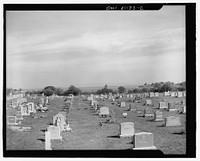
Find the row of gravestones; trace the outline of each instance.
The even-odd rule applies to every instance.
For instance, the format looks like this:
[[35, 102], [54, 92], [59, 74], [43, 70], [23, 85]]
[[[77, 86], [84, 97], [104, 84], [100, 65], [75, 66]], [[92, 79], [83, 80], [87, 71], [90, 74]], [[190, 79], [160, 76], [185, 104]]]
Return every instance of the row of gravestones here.
[[[177, 109], [178, 108], [175, 108], [175, 103], [173, 102], [168, 102], [170, 103], [163, 101], [158, 103], [158, 108], [161, 109], [171, 111], [177, 111], [178, 110], [179, 113], [186, 113], [186, 101], [184, 100], [183, 99], [182, 104], [183, 106]], [[149, 106], [150, 106], [154, 105], [152, 104], [152, 100], [146, 100], [146, 103], [145, 104]]]
[[154, 141], [153, 134], [149, 132], [145, 132], [135, 133], [134, 124], [135, 123], [129, 122], [125, 122], [120, 124], [120, 137], [133, 137], [133, 150], [151, 149], [156, 149], [156, 147], [154, 145]]
[[[156, 149], [156, 147], [154, 145], [154, 141], [153, 134], [150, 132], [143, 132], [135, 133], [134, 124], [135, 123], [129, 122], [125, 122], [120, 124], [120, 137], [133, 137], [133, 150], [150, 149]], [[170, 117], [165, 118], [166, 120], [165, 126], [167, 127], [182, 126], [180, 120], [180, 119], [181, 118], [172, 116]]]
[[36, 108], [35, 110], [34, 103], [32, 102], [27, 102], [29, 103], [19, 105], [19, 107], [18, 107], [16, 112], [14, 116], [7, 116], [7, 125], [17, 125], [21, 124], [21, 120], [23, 120], [23, 116], [28, 116], [32, 113], [36, 113]]
[[48, 126], [46, 131], [45, 132], [45, 150], [52, 150], [51, 140], [55, 140], [53, 139], [59, 140], [57, 139], [62, 140], [61, 132], [72, 131], [72, 129], [70, 127], [69, 121], [67, 119], [67, 112], [63, 111], [60, 111], [59, 113], [53, 116], [53, 125]]
[[[158, 104], [158, 108], [164, 110], [174, 111], [178, 111], [180, 113], [186, 113], [186, 104], [184, 99], [182, 102], [183, 106], [182, 106], [177, 109], [175, 107], [175, 103], [173, 102], [168, 103], [163, 101], [164, 102], [159, 102]], [[152, 106], [152, 100], [146, 100], [146, 103], [145, 104], [149, 106]], [[120, 102], [120, 105], [118, 106], [122, 107], [126, 107], [126, 103], [124, 102]], [[131, 110], [131, 104], [129, 104], [129, 110]]]

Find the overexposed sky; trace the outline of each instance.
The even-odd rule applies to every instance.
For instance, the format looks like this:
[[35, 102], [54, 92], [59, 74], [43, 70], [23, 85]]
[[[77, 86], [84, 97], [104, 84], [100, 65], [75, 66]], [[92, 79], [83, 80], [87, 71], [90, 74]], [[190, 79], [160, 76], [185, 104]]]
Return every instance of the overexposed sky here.
[[115, 85], [136, 85], [164, 81], [180, 82], [185, 81], [186, 72], [185, 67], [185, 10], [184, 6], [164, 6], [161, 10], [157, 11], [44, 11], [31, 11], [18, 12], [10, 11], [6, 13], [6, 43], [7, 87], [27, 89], [28, 88], [43, 88], [49, 85], [57, 87], [66, 87], [72, 84], [76, 86], [104, 86], [106, 83], [108, 86]]

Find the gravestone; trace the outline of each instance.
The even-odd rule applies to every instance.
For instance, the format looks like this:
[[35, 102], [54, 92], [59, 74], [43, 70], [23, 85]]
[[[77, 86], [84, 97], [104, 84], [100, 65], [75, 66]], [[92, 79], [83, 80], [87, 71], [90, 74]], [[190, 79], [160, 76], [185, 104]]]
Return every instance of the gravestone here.
[[144, 116], [147, 117], [154, 117], [154, 115], [152, 109], [148, 108], [145, 108], [144, 111]]
[[148, 150], [152, 149], [152, 150], [157, 148], [154, 145], [154, 141], [153, 134], [149, 132], [141, 132], [139, 133], [134, 134], [133, 139], [133, 150], [141, 150], [150, 149]]
[[183, 97], [183, 92], [177, 92], [177, 97]]
[[169, 116], [171, 117], [166, 117], [165, 120], [165, 125], [166, 127], [173, 126], [182, 126], [181, 122], [180, 117], [174, 116]]
[[182, 104], [185, 105], [186, 105], [186, 100], [182, 100]]
[[53, 125], [61, 127], [60, 128], [61, 133], [63, 130], [64, 132], [64, 128], [66, 124], [66, 114], [59, 113], [54, 116], [53, 117]]
[[121, 107], [126, 107], [126, 106], [125, 102], [121, 102], [120, 108]]
[[175, 109], [175, 103], [174, 102], [171, 102], [169, 103], [168, 104], [169, 111], [171, 109]]
[[108, 116], [109, 114], [109, 107], [100, 107], [100, 111], [99, 115], [103, 117], [104, 116]]
[[58, 139], [62, 140], [62, 138], [60, 134], [60, 128], [61, 127], [52, 125], [48, 127], [47, 126], [47, 131], [51, 132], [50, 133], [50, 139]]
[[45, 150], [52, 150], [51, 147], [51, 140], [50, 133], [51, 132], [47, 131], [45, 133]]
[[150, 92], [149, 97], [151, 98], [155, 96], [154, 93], [155, 92]]
[[44, 104], [44, 100], [43, 96], [40, 100], [40, 102], [43, 106]]
[[159, 108], [162, 109], [168, 109], [168, 105], [167, 102], [159, 102]]
[[36, 113], [36, 111], [34, 107], [34, 103], [33, 102], [29, 102], [28, 104], [27, 102], [27, 105], [29, 113], [34, 112], [32, 113]]
[[21, 112], [22, 111], [17, 111], [16, 114], [16, 119], [19, 120], [23, 120], [23, 118]]
[[148, 105], [152, 106], [152, 100], [146, 100], [146, 105]]
[[17, 125], [17, 120], [16, 116], [7, 116], [7, 125]]
[[161, 111], [157, 111], [155, 112], [154, 113], [154, 120], [155, 122], [164, 121], [163, 115]]
[[185, 115], [186, 111], [186, 106], [183, 106], [183, 112]]
[[157, 92], [155, 92], [155, 97], [159, 97], [159, 93]]
[[170, 96], [173, 97], [175, 97], [175, 92], [171, 92]]
[[28, 110], [28, 106], [26, 105], [21, 106], [20, 104], [21, 112], [22, 116], [29, 116], [30, 114]]
[[164, 96], [169, 96], [170, 95], [169, 90], [168, 92], [164, 92]]
[[134, 135], [135, 131], [134, 127], [134, 123], [130, 122], [123, 122], [125, 123], [121, 123], [120, 130], [121, 134], [120, 132], [120, 137], [132, 137]]
[[138, 117], [144, 117], [145, 113], [144, 114], [144, 110], [137, 110], [136, 112]]

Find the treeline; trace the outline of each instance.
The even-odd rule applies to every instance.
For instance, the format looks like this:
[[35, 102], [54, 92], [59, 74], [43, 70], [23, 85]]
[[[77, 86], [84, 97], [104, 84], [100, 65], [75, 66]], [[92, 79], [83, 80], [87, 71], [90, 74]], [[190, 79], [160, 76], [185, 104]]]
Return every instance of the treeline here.
[[[67, 96], [70, 94], [76, 95], [85, 94], [98, 94], [98, 95], [102, 94], [106, 94], [113, 93], [111, 94], [124, 93], [129, 93], [127, 94], [134, 93], [152, 92], [156, 92], [175, 91], [185, 91], [186, 89], [186, 83], [184, 82], [179, 83], [175, 84], [173, 82], [169, 82], [169, 81], [167, 82], [158, 82], [150, 84], [145, 83], [145, 84], [133, 89], [126, 89], [125, 87], [121, 86], [119, 86], [117, 90], [109, 89], [107, 84], [101, 89], [99, 89], [96, 91], [91, 92], [87, 91], [82, 91], [78, 88], [73, 85], [69, 86], [70, 87], [66, 90], [61, 89], [63, 88], [57, 88], [53, 86], [48, 86], [43, 89], [44, 90], [31, 91], [27, 91], [26, 94], [33, 95], [31, 94], [36, 94], [40, 95], [40, 94], [44, 93], [45, 96], [50, 96], [54, 94], [60, 96]], [[12, 90], [11, 88], [10, 88], [8, 89], [6, 89], [6, 94], [13, 91]]]

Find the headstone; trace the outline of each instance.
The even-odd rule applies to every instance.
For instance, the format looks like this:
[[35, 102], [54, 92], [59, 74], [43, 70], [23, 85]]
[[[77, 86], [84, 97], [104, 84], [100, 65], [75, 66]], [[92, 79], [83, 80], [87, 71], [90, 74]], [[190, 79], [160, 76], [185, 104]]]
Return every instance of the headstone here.
[[185, 105], [186, 105], [186, 100], [182, 100], [182, 104]]
[[133, 150], [153, 149], [157, 149], [156, 148], [154, 145], [154, 141], [153, 134], [149, 132], [142, 132], [134, 134], [133, 139]]
[[174, 116], [169, 116], [171, 117], [166, 117], [165, 120], [165, 125], [166, 127], [173, 126], [181, 126], [182, 125], [181, 122], [180, 117]]
[[171, 94], [171, 97], [175, 97], [175, 92], [171, 92], [170, 96]]
[[126, 107], [126, 106], [125, 102], [121, 102], [120, 108], [121, 107]]
[[183, 106], [183, 113], [186, 113], [186, 106]]
[[169, 111], [171, 109], [175, 109], [175, 103], [174, 102], [171, 102], [169, 103], [168, 104]]
[[154, 115], [152, 109], [148, 108], [145, 108], [144, 111], [144, 116], [147, 117], [154, 117]]
[[121, 123], [120, 130], [121, 132], [120, 137], [133, 137], [134, 133], [135, 133], [134, 124], [135, 123], [129, 122], [123, 122], [125, 123]]
[[161, 111], [158, 111], [154, 112], [154, 121], [156, 122], [160, 121], [164, 121], [163, 115]]
[[149, 97], [151, 98], [155, 96], [154, 93], [155, 92], [150, 92]]
[[46, 131], [45, 134], [45, 150], [52, 150], [51, 147], [51, 142], [50, 131]]
[[168, 92], [164, 92], [164, 96], [169, 96], [170, 95], [169, 90]]
[[44, 104], [44, 100], [43, 96], [40, 100], [40, 102], [43, 106]]
[[21, 112], [22, 111], [17, 111], [16, 115], [16, 119], [19, 120], [23, 120], [23, 118]]
[[136, 112], [138, 117], [144, 117], [145, 113], [144, 114], [144, 110], [137, 110]]
[[155, 97], [159, 97], [159, 93], [157, 92], [155, 92]]
[[47, 131], [51, 132], [50, 133], [50, 138], [53, 139], [62, 139], [61, 135], [60, 134], [60, 127], [59, 126], [55, 126], [51, 125], [52, 126], [47, 127]]
[[29, 113], [34, 112], [32, 113], [36, 113], [36, 111], [34, 107], [34, 103], [33, 102], [29, 102], [27, 103], [28, 111]]
[[61, 114], [63, 113], [59, 113], [54, 116], [53, 117], [53, 125], [58, 126], [59, 126], [61, 131], [64, 131], [64, 129], [66, 122], [66, 115]]
[[152, 103], [152, 100], [146, 100], [146, 105], [150, 105], [151, 107]]
[[17, 119], [16, 116], [7, 116], [7, 125], [17, 125], [17, 121], [16, 123]]
[[167, 102], [159, 102], [159, 108], [162, 109], [168, 109], [168, 105]]
[[183, 97], [183, 92], [177, 92], [177, 97]]
[[109, 114], [109, 107], [100, 107], [100, 111], [99, 115], [103, 117], [104, 116], [110, 115]]

